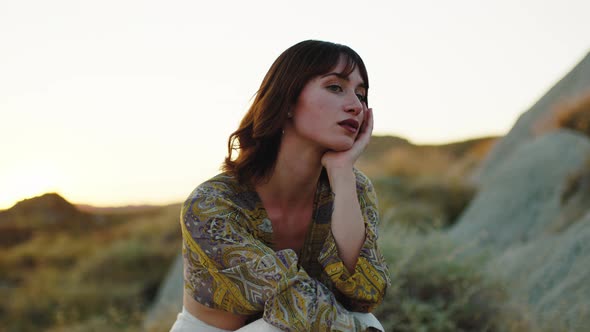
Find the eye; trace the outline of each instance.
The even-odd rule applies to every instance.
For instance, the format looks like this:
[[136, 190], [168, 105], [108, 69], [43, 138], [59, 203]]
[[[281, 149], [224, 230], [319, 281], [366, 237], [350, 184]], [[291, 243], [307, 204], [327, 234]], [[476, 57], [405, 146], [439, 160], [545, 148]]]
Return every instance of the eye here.
[[356, 95], [359, 100], [364, 103], [366, 103], [367, 99], [365, 95], [358, 93]]
[[337, 85], [333, 84], [335, 85], [331, 85], [327, 86], [327, 89], [334, 92], [342, 92], [343, 90], [341, 86]]

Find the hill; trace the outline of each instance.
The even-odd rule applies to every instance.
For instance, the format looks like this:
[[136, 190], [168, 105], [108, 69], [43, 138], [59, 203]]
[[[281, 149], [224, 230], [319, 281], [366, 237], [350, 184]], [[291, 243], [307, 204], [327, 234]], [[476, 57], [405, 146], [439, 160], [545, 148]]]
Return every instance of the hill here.
[[482, 161], [499, 137], [484, 137], [438, 145], [416, 145], [407, 140], [398, 137], [388, 136], [373, 136], [369, 144], [357, 162], [357, 167], [361, 169], [372, 178], [398, 176], [432, 176], [436, 177], [445, 176], [457, 178], [462, 178], [471, 173], [476, 166]]
[[86, 213], [79, 210], [73, 205], [56, 193], [48, 193], [43, 195], [23, 200], [14, 205], [11, 209], [0, 211], [0, 247], [6, 248], [27, 241], [33, 236], [34, 232], [79, 232], [98, 227], [104, 222], [103, 218]]
[[21, 201], [10, 209], [0, 213], [0, 245], [2, 249], [0, 257], [0, 297], [11, 301], [0, 301], [0, 331], [33, 331], [48, 330], [61, 331], [122, 330], [139, 325], [142, 313], [153, 299], [171, 261], [180, 248], [180, 235], [178, 224], [179, 204], [122, 212], [121, 210], [96, 213], [81, 211], [58, 194], [51, 193]]
[[0, 223], [7, 223], [43, 227], [51, 225], [57, 225], [61, 223], [66, 223], [72, 220], [81, 221], [86, 221], [91, 219], [90, 215], [80, 211], [73, 205], [56, 193], [48, 193], [40, 196], [22, 200], [17, 203], [11, 208], [0, 212]]

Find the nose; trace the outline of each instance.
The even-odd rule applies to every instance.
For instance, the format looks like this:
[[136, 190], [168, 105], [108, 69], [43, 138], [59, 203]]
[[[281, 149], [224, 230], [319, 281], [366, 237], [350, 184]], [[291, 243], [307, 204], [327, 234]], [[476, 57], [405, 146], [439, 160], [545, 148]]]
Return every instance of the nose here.
[[358, 96], [354, 93], [352, 93], [352, 97], [349, 97], [349, 99], [348, 103], [346, 107], [346, 111], [355, 115], [357, 115], [361, 112], [363, 111], [364, 107], [363, 103], [359, 100]]

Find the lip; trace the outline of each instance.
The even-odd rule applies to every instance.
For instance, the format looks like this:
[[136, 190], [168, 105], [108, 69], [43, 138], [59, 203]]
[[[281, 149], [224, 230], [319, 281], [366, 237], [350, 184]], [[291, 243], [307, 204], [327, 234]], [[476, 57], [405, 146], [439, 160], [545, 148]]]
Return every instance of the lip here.
[[337, 123], [339, 125], [345, 129], [352, 133], [356, 133], [358, 130], [360, 125], [359, 122], [354, 119], [347, 119]]

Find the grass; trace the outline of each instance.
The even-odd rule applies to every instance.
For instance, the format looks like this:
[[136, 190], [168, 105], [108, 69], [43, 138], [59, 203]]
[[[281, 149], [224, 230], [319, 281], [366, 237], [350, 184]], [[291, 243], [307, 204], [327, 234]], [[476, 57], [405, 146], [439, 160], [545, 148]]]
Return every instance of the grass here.
[[588, 91], [584, 94], [582, 94], [575, 98], [568, 99], [559, 103], [536, 122], [533, 126], [533, 134], [538, 136], [554, 130], [563, 128], [575, 131], [590, 137], [590, 91]]
[[388, 225], [392, 224], [401, 225], [424, 232], [443, 229], [453, 224], [474, 196], [475, 190], [471, 185], [462, 180], [449, 178], [425, 176], [417, 177], [395, 176], [397, 177], [382, 177], [374, 180], [373, 183], [378, 194], [380, 212], [383, 224]]
[[370, 178], [389, 177], [434, 177], [464, 179], [483, 159], [496, 141], [497, 137], [488, 137], [441, 145], [414, 145], [406, 141], [394, 138], [380, 137], [372, 137], [371, 142], [357, 163], [357, 167], [365, 172]]
[[461, 255], [462, 248], [451, 242], [443, 233], [435, 232], [423, 234], [401, 226], [391, 226], [382, 231], [381, 245], [382, 251], [389, 265], [392, 279], [392, 285], [384, 300], [375, 313], [387, 331], [530, 331], [530, 325], [525, 311], [510, 304], [510, 298], [503, 283], [483, 274], [481, 268], [487, 259], [484, 255], [471, 255], [467, 258]]
[[161, 281], [166, 274], [170, 263], [180, 249], [180, 233], [178, 227], [179, 204], [169, 207], [159, 208], [157, 213], [145, 214], [133, 214], [126, 217], [119, 215], [114, 217], [119, 221], [111, 223], [111, 227], [90, 230], [86, 233], [74, 232], [36, 232], [31, 240], [6, 249], [0, 259], [0, 286], [0, 297], [12, 300], [0, 302], [0, 331], [37, 331], [47, 329], [54, 331], [135, 331], [141, 326], [143, 313], [153, 299]]

